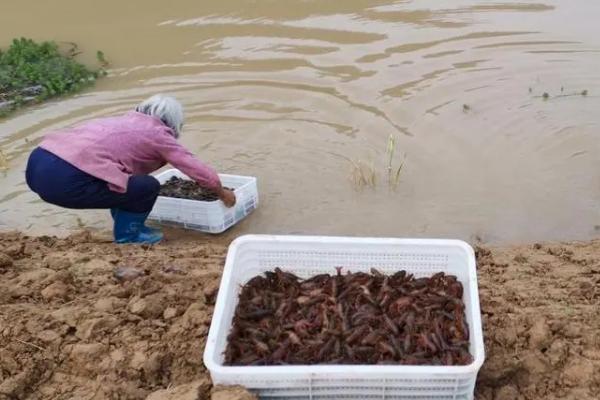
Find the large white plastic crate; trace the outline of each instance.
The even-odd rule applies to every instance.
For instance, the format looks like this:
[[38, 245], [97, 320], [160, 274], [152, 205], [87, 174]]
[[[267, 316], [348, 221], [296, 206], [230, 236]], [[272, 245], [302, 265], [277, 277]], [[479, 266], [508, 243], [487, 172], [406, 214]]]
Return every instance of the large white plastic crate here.
[[[403, 399], [438, 400], [472, 399], [477, 375], [484, 360], [484, 350], [475, 261], [473, 249], [465, 242], [453, 240], [363, 238], [247, 235], [237, 239], [230, 245], [204, 354], [204, 362], [210, 373], [214, 384], [242, 385], [259, 395], [263, 399]], [[375, 268], [384, 273], [391, 274], [399, 270], [407, 270], [417, 277], [428, 276], [441, 271], [458, 276], [464, 287], [465, 314], [469, 326], [470, 350], [474, 362], [465, 366], [346, 365], [266, 366], [223, 366], [223, 358], [241, 286], [253, 277], [278, 267], [304, 278], [323, 273], [333, 274], [340, 265], [347, 271], [366, 271]]]
[[[210, 233], [221, 233], [237, 223], [257, 208], [259, 203], [257, 187], [257, 181], [255, 177], [219, 174], [222, 185], [233, 189], [236, 196], [236, 205], [229, 209], [220, 201], [209, 202], [159, 196], [148, 218], [159, 223], [167, 225], [179, 226], [189, 229]], [[190, 178], [177, 169], [169, 169], [155, 176], [160, 183], [164, 183], [174, 176], [189, 180]]]

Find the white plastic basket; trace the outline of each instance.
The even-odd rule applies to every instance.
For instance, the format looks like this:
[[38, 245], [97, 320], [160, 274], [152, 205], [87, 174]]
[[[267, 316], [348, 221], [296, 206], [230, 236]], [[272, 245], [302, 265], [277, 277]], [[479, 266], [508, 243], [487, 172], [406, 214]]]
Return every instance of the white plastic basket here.
[[[210, 373], [214, 384], [243, 385], [265, 399], [436, 399], [472, 399], [477, 374], [484, 361], [484, 350], [474, 252], [468, 244], [454, 240], [358, 238], [290, 236], [245, 235], [237, 239], [230, 245], [204, 354], [204, 362]], [[223, 366], [223, 356], [241, 286], [253, 277], [278, 267], [304, 278], [323, 273], [335, 273], [336, 266], [343, 266], [344, 270], [369, 272], [372, 267], [389, 274], [404, 269], [420, 277], [443, 271], [457, 276], [464, 286], [465, 312], [470, 334], [470, 352], [474, 359], [471, 364], [464, 366], [347, 365], [267, 366]]]
[[[223, 185], [233, 189], [236, 196], [236, 205], [232, 208], [227, 208], [220, 200], [209, 202], [159, 196], [148, 218], [159, 223], [183, 227], [189, 229], [210, 233], [221, 233], [237, 223], [257, 208], [259, 203], [256, 177], [220, 174], [219, 175]], [[160, 183], [164, 183], [174, 176], [185, 179], [191, 179], [177, 169], [169, 169], [155, 176]]]

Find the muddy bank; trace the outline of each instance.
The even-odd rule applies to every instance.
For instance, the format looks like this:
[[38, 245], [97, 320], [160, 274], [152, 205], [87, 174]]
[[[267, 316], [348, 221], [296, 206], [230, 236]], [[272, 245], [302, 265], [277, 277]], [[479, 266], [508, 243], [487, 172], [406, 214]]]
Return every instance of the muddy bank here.
[[[226, 247], [185, 243], [178, 246], [159, 246], [152, 248], [117, 246], [85, 233], [62, 240], [46, 237], [30, 239], [16, 234], [0, 235], [0, 327], [0, 398], [29, 399], [132, 399], [209, 398], [211, 386], [201, 360]], [[119, 281], [113, 275], [113, 270], [120, 265], [142, 271], [138, 278]]]
[[478, 249], [478, 269], [486, 354], [486, 361], [479, 375], [478, 398], [499, 400], [518, 399], [600, 399], [600, 316], [598, 311], [600, 302], [600, 241], [566, 244], [544, 244], [507, 248]]
[[[226, 249], [224, 245], [182, 240], [150, 248], [116, 245], [85, 232], [62, 239], [50, 237], [26, 237], [16, 233], [0, 233], [0, 399], [210, 399], [251, 399], [251, 395], [239, 389], [212, 388], [208, 374], [202, 363], [202, 355]], [[482, 400], [517, 399], [596, 399], [600, 394], [600, 319], [598, 312], [600, 293], [600, 240], [578, 244], [557, 244], [478, 250], [480, 283], [487, 356], [477, 387], [477, 398]], [[137, 278], [119, 280], [112, 274], [116, 267], [135, 268], [141, 272]]]

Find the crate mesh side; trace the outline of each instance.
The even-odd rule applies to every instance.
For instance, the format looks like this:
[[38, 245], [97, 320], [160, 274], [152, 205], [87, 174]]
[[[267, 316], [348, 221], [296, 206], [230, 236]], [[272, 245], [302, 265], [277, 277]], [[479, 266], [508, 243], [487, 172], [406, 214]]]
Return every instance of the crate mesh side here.
[[444, 254], [431, 254], [425, 255], [421, 254], [400, 252], [394, 253], [372, 253], [344, 251], [274, 251], [258, 252], [259, 264], [261, 268], [272, 269], [278, 267], [284, 269], [289, 266], [299, 277], [306, 278], [316, 274], [335, 272], [333, 267], [341, 267], [346, 271], [367, 271], [373, 267], [384, 273], [392, 273], [402, 269], [409, 269], [417, 276], [426, 276], [441, 271], [450, 272], [448, 265], [448, 256]]

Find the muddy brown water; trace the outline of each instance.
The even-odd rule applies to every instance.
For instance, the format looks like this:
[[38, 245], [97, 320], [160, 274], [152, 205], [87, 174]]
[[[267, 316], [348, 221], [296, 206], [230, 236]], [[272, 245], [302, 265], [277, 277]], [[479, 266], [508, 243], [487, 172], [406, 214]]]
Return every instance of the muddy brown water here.
[[[326, 2], [286, 1], [183, 1], [163, 3], [103, 1], [99, 4], [72, 0], [47, 3], [25, 0], [0, 4], [0, 47], [16, 36], [79, 42], [84, 60], [93, 61], [96, 49], [102, 49], [111, 63], [110, 75], [95, 87], [79, 95], [27, 109], [0, 122], [0, 147], [8, 159], [8, 169], [0, 174], [0, 229], [18, 228], [33, 233], [65, 233], [82, 225], [103, 230], [110, 229], [108, 212], [63, 210], [43, 203], [25, 186], [23, 173], [27, 155], [46, 131], [91, 118], [125, 112], [144, 97], [157, 92], [169, 92], [184, 102], [187, 118], [182, 143], [223, 172], [258, 176], [261, 208], [230, 233], [290, 233], [449, 237], [499, 242], [589, 238], [597, 235], [600, 225], [600, 187], [598, 126], [600, 122], [600, 38], [597, 21], [600, 3], [586, 0], [526, 2], [452, 1], [349, 1]], [[406, 154], [405, 165], [395, 191], [386, 184], [386, 148], [390, 134], [397, 136], [394, 169]], [[354, 166], [349, 160], [372, 168], [377, 174], [376, 187], [357, 190], [351, 178]], [[590, 94], [568, 96], [587, 89]]]

